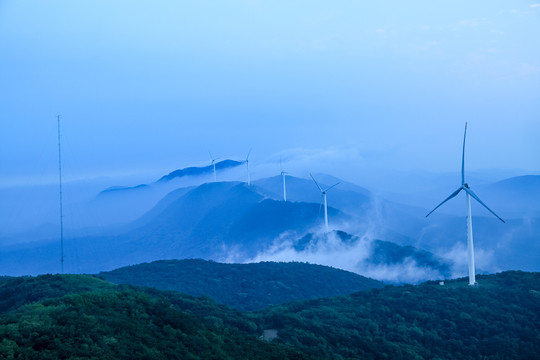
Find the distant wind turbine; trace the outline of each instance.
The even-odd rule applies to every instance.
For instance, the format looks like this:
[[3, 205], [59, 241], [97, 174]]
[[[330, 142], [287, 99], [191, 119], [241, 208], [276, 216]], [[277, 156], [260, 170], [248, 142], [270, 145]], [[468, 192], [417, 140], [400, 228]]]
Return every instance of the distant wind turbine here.
[[217, 180], [216, 175], [216, 169], [215, 164], [216, 160], [219, 160], [219, 158], [213, 158], [212, 154], [211, 154], [209, 150], [209, 154], [211, 159], [211, 163], [213, 167], [214, 182], [218, 181]]
[[251, 148], [248, 153], [245, 161], [244, 161], [246, 165], [247, 171], [247, 185], [250, 186], [250, 180], [249, 163], [249, 157], [252, 150]]
[[340, 182], [337, 183], [323, 190], [321, 187], [314, 178], [310, 172], [310, 175], [312, 179], [313, 180], [323, 196], [324, 200], [324, 208], [325, 222], [326, 232], [330, 231], [329, 230], [328, 222], [327, 205], [327, 197], [326, 195], [328, 191], [339, 184]]
[[285, 177], [287, 173], [283, 170], [281, 160], [280, 158], [280, 165], [281, 173], [283, 184], [283, 198], [285, 202], [287, 201], [286, 190], [286, 182]]
[[496, 217], [504, 223], [504, 220], [496, 214], [486, 205], [481, 201], [479, 197], [475, 194], [467, 183], [465, 183], [464, 169], [465, 149], [465, 145], [467, 126], [466, 122], [465, 127], [463, 144], [461, 178], [461, 186], [425, 216], [427, 217], [443, 204], [458, 195], [463, 190], [466, 194], [467, 218], [467, 235], [468, 257], [469, 285], [476, 285], [475, 276], [475, 267], [474, 258], [473, 239], [471, 209], [471, 203], [470, 198], [472, 197], [477, 201]]

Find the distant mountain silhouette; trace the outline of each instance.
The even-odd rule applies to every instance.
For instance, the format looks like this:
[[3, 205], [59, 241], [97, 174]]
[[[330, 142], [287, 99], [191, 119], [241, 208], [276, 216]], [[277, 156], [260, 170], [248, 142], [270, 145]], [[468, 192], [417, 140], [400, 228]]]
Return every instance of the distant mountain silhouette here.
[[[309, 259], [296, 257], [301, 242], [314, 235], [313, 245], [322, 242], [323, 211], [320, 192], [311, 180], [287, 176], [287, 202], [282, 201], [282, 180], [280, 176], [255, 180], [250, 187], [242, 182], [211, 182], [196, 186], [178, 188], [176, 181], [162, 181], [150, 185], [104, 192], [86, 205], [92, 212], [88, 211], [88, 223], [98, 220], [99, 231], [82, 233], [66, 232], [66, 261], [72, 263], [71, 268], [78, 272], [97, 272], [133, 264], [165, 259], [203, 258], [218, 261], [276, 260]], [[370, 240], [373, 262], [391, 266], [408, 260], [446, 276], [449, 263], [462, 261], [466, 255], [466, 229], [465, 214], [456, 216], [439, 212], [425, 219], [426, 209], [388, 201], [357, 185], [342, 183], [328, 193], [329, 220], [331, 228], [349, 231], [351, 238], [340, 237], [337, 245], [346, 249], [347, 241]], [[538, 176], [526, 176], [507, 180], [475, 189], [479, 196], [508, 222], [504, 224], [473, 204], [475, 247], [479, 271], [495, 271], [509, 269], [537, 270], [540, 263], [540, 244], [537, 240], [540, 227], [540, 217], [534, 212], [539, 206], [536, 200]], [[4, 242], [0, 255], [0, 267], [6, 269], [4, 274], [18, 275], [58, 271], [58, 239], [54, 230], [47, 237], [36, 231], [32, 233], [33, 242]], [[513, 205], [518, 210], [529, 209], [531, 214], [516, 218], [508, 217], [507, 209]], [[318, 175], [324, 187], [340, 180], [329, 176]], [[291, 251], [283, 257], [271, 257], [277, 247], [282, 250], [285, 245]], [[113, 229], [105, 226], [121, 220], [123, 224]], [[466, 274], [466, 265], [456, 270], [458, 274]], [[397, 245], [383, 246], [376, 239]], [[455, 203], [464, 208], [465, 203], [456, 198]], [[397, 253], [397, 262], [390, 261]], [[434, 255], [446, 258], [441, 260]]]
[[[83, 256], [74, 255], [68, 257], [72, 260], [77, 259], [77, 268], [82, 272], [90, 272], [101, 271], [127, 265], [163, 259], [201, 258], [217, 260], [234, 259], [242, 260], [252, 257], [268, 248], [277, 236], [286, 231], [291, 232], [303, 233], [322, 224], [322, 215], [319, 203], [285, 202], [266, 198], [252, 187], [240, 182], [211, 182], [192, 188], [180, 188], [168, 194], [143, 216], [125, 227], [124, 233], [99, 236], [90, 236], [66, 239], [66, 252], [75, 251]], [[33, 274], [54, 269], [55, 256], [48, 256], [43, 259], [44, 254], [54, 254], [57, 250], [56, 241], [44, 242], [7, 249], [11, 256], [3, 257], [0, 263], [7, 266], [10, 270], [9, 274]], [[350, 218], [333, 207], [329, 207], [329, 215], [336, 221]], [[27, 255], [29, 247], [37, 247], [41, 250]], [[27, 254], [24, 261], [26, 265], [21, 264], [19, 259], [22, 254]]]
[[[194, 176], [208, 174], [213, 172], [213, 165], [210, 165], [202, 167], [189, 167], [177, 170], [174, 171], [157, 180], [161, 182], [165, 181], [169, 181], [176, 178], [180, 178], [186, 176]], [[216, 171], [221, 170], [227, 169], [239, 166], [245, 163], [242, 161], [238, 161], [226, 159], [228, 160], [218, 161], [220, 162], [215, 162], [215, 167]]]
[[[335, 208], [350, 215], [363, 216], [369, 211], [372, 205], [373, 195], [369, 190], [343, 182], [343, 186], [339, 185], [328, 192], [327, 196], [328, 206]], [[286, 177], [287, 201], [300, 202], [321, 203], [322, 197], [319, 190], [311, 179], [306, 179], [290, 176]], [[274, 199], [279, 200], [283, 200], [283, 185], [281, 176], [275, 176], [273, 177], [265, 178], [252, 182], [258, 191]], [[329, 183], [321, 182], [322, 187], [329, 186], [340, 180], [326, 175], [323, 180], [329, 180]]]
[[[174, 190], [175, 183], [171, 180], [180, 179], [186, 176], [195, 176], [209, 174], [213, 172], [213, 166], [209, 165], [204, 167], [189, 167], [177, 170], [163, 176], [158, 180], [150, 184], [142, 184], [135, 186], [113, 186], [100, 192], [95, 199], [85, 204], [78, 206], [77, 212], [81, 218], [77, 221], [87, 227], [93, 225], [85, 223], [90, 219], [98, 223], [92, 226], [103, 226], [123, 224], [135, 220], [154, 207], [158, 201], [164, 197], [167, 193]], [[215, 163], [216, 171], [230, 169], [244, 164], [244, 162], [226, 159]]]
[[513, 217], [531, 216], [540, 217], [540, 175], [528, 175], [510, 178], [491, 184], [482, 186], [478, 188], [479, 195], [495, 212], [500, 211], [500, 216]]
[[[195, 176], [209, 174], [214, 170], [212, 166], [204, 167], [192, 167], [176, 170], [162, 177], [158, 180], [149, 184], [142, 184], [135, 186], [113, 186], [102, 191], [93, 199], [87, 203], [78, 205], [76, 212], [79, 217], [76, 221], [84, 226], [98, 226], [121, 225], [133, 221], [142, 216], [151, 209], [164, 197], [170, 192], [174, 191], [179, 192], [185, 192], [193, 187], [185, 187], [183, 189], [178, 189], [178, 185], [174, 180], [178, 180], [186, 176]], [[229, 169], [244, 164], [244, 162], [231, 160], [216, 161], [216, 171]], [[92, 220], [96, 223], [91, 224]]]
[[99, 193], [98, 196], [104, 194], [115, 192], [120, 192], [132, 190], [144, 189], [150, 186], [146, 184], [141, 184], [136, 186], [131, 187], [123, 186], [114, 186], [104, 190]]
[[503, 189], [507, 191], [518, 192], [525, 192], [529, 193], [540, 194], [540, 175], [524, 175], [526, 176], [521, 176], [509, 178], [492, 184], [487, 186], [492, 189], [498, 188]]
[[[172, 258], [198, 257], [217, 260], [230, 257], [244, 259], [255, 255], [268, 247], [277, 236], [286, 231], [304, 232], [321, 224], [320, 204], [278, 201], [266, 198], [253, 188], [239, 182], [204, 183], [176, 199], [165, 199], [138, 222], [135, 230], [122, 236], [128, 246], [141, 248], [136, 253], [140, 254], [139, 262], [155, 260], [165, 257]], [[330, 206], [328, 213], [336, 219], [349, 217]]]

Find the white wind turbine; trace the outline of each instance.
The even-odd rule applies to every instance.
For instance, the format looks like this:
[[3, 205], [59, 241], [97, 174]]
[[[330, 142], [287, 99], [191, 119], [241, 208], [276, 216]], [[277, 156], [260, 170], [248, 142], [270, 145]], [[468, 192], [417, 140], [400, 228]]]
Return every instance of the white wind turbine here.
[[340, 182], [337, 183], [323, 190], [314, 178], [310, 172], [310, 175], [313, 180], [323, 196], [324, 200], [324, 208], [325, 222], [326, 232], [330, 231], [329, 230], [328, 222], [327, 205], [327, 197], [326, 195], [329, 190], [334, 187], [338, 185]]
[[286, 184], [285, 177], [287, 173], [283, 170], [281, 160], [280, 158], [280, 165], [281, 173], [283, 184], [283, 198], [285, 202], [287, 201], [286, 192]]
[[248, 153], [245, 161], [244, 161], [246, 165], [247, 173], [247, 185], [250, 186], [250, 180], [249, 163], [249, 157], [252, 150], [251, 148]]
[[479, 197], [475, 194], [467, 183], [465, 183], [464, 170], [465, 147], [465, 143], [467, 127], [467, 123], [466, 122], [463, 144], [462, 161], [461, 178], [462, 182], [460, 187], [438, 205], [430, 212], [425, 216], [427, 217], [443, 204], [458, 195], [463, 190], [466, 194], [467, 220], [467, 236], [468, 258], [469, 285], [476, 285], [475, 276], [475, 267], [474, 258], [473, 239], [471, 209], [471, 203], [470, 198], [472, 197], [477, 201], [496, 217], [504, 223], [504, 220], [496, 214], [486, 205], [481, 201]]
[[216, 160], [219, 160], [219, 158], [213, 158], [212, 154], [211, 154], [209, 150], [209, 154], [211, 159], [211, 163], [213, 167], [213, 171], [214, 181], [215, 183], [217, 180], [216, 173], [216, 169], [215, 164]]

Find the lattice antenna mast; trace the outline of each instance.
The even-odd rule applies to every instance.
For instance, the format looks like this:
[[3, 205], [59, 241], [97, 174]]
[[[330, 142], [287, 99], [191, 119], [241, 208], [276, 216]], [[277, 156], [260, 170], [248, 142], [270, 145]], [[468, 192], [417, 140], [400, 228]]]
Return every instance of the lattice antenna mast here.
[[61, 273], [64, 273], [64, 249], [63, 226], [63, 201], [62, 194], [63, 196], [62, 181], [62, 170], [61, 151], [61, 147], [60, 124], [60, 115], [57, 115], [58, 139], [58, 151], [59, 185], [59, 194], [60, 216], [60, 232], [61, 254], [60, 260], [61, 266]]

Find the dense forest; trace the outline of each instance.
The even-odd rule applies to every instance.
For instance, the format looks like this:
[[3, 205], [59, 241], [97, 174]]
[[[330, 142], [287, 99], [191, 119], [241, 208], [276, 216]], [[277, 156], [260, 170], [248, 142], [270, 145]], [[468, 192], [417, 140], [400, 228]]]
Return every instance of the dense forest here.
[[343, 295], [359, 291], [383, 287], [384, 283], [350, 272], [326, 266], [295, 262], [265, 262], [245, 264], [231, 264], [195, 259], [185, 260], [165, 260], [125, 267], [109, 272], [100, 273], [99, 277], [117, 284], [128, 284], [176, 291], [196, 296], [206, 295], [223, 304], [243, 310], [254, 310], [293, 301]]
[[[5, 359], [274, 359], [305, 359], [310, 358], [284, 345], [265, 342], [256, 337], [257, 327], [246, 319], [235, 319], [239, 314], [232, 311], [224, 311], [210, 299], [198, 299], [178, 294], [166, 296], [155, 291], [148, 293], [136, 288], [127, 286], [117, 286], [89, 276], [59, 275], [33, 278], [18, 278], [2, 282], [0, 290], [10, 301], [4, 299], [3, 310], [0, 316], [0, 358]], [[231, 326], [224, 325], [218, 315], [226, 316]], [[63, 295], [70, 286], [73, 286], [73, 294]], [[204, 316], [192, 314], [201, 311], [207, 312]], [[174, 299], [176, 307], [169, 301], [168, 297]], [[179, 308], [193, 309], [187, 312]], [[80, 287], [77, 282], [85, 285]]]
[[[389, 286], [336, 297], [293, 302], [252, 312], [241, 311], [217, 303], [207, 296], [196, 297], [176, 292], [126, 285], [116, 285], [93, 276], [75, 275], [48, 275], [36, 277], [0, 278], [0, 359], [170, 359], [178, 358], [185, 359], [536, 359], [540, 351], [540, 273], [505, 272], [494, 275], [478, 276], [479, 286], [469, 287], [465, 279], [449, 281], [442, 286], [437, 282], [429, 282], [416, 286]], [[271, 330], [278, 336], [271, 341], [261, 340], [265, 330]]]
[[288, 304], [271, 308], [258, 313], [266, 327], [278, 329], [278, 342], [291, 345], [307, 353], [330, 359], [537, 359], [540, 353], [540, 273], [506, 272], [495, 275], [477, 276], [479, 286], [469, 287], [465, 279], [451, 281], [442, 286], [437, 282], [430, 282], [417, 286], [391, 286], [366, 292], [360, 292], [347, 296]]

